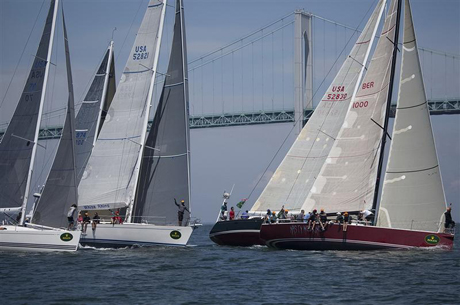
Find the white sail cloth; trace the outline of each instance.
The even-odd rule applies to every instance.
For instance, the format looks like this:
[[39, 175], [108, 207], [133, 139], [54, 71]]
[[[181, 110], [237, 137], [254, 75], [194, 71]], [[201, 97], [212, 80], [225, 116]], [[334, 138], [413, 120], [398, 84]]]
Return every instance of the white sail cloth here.
[[309, 195], [302, 208], [308, 210], [323, 208], [327, 211], [355, 211], [371, 207], [373, 199], [380, 153], [380, 146], [383, 132], [380, 126], [383, 126], [386, 113], [392, 66], [397, 17], [397, 1], [393, 0], [390, 5], [375, 52], [363, 81], [355, 97], [351, 102], [344, 122], [323, 167], [314, 184]]
[[251, 212], [263, 211], [267, 209], [278, 209], [283, 205], [290, 210], [299, 210], [303, 204], [329, 152], [342, 124], [352, 97], [356, 92], [364, 70], [376, 31], [382, 15], [386, 0], [380, 0], [365, 27], [344, 63], [310, 118], [260, 196], [252, 208]]
[[121, 207], [125, 207], [133, 200], [135, 179], [135, 168], [141, 146], [141, 135], [146, 127], [144, 122], [150, 102], [147, 98], [153, 72], [153, 66], [160, 23], [160, 17], [163, 6], [162, 0], [151, 0], [149, 4], [138, 32], [118, 87], [97, 141], [87, 165], [79, 187], [79, 206], [83, 209], [107, 209]]
[[402, 59], [398, 101], [389, 157], [384, 182], [378, 217], [377, 226], [430, 231], [435, 232], [439, 230], [441, 220], [446, 207], [444, 194], [432, 130], [421, 70], [409, 1], [405, 0], [404, 33], [402, 52]]

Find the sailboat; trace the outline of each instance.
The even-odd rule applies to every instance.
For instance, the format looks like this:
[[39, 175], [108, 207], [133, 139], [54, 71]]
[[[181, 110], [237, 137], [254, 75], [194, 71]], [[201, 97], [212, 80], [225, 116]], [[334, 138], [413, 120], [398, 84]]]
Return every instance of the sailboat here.
[[362, 78], [374, 38], [387, 0], [381, 0], [377, 4], [366, 25], [339, 71], [310, 118], [304, 127], [258, 199], [250, 210], [252, 217], [248, 220], [217, 221], [210, 233], [210, 238], [217, 244], [226, 245], [247, 246], [265, 243], [258, 237], [263, 220], [263, 216], [267, 210], [273, 211], [279, 209], [283, 205], [291, 211], [300, 209], [320, 170], [345, 119], [346, 114], [352, 99], [356, 94]]
[[79, 231], [68, 231], [60, 227], [67, 227], [67, 211], [72, 203], [77, 203], [77, 189], [76, 185], [74, 149], [75, 133], [73, 88], [67, 35], [64, 17], [62, 12], [69, 97], [65, 123], [54, 161], [46, 182], [45, 187], [32, 216], [31, 222], [25, 222], [25, 217], [34, 163], [38, 142], [38, 136], [49, 73], [51, 55], [58, 9], [58, 0], [52, 0], [50, 6], [45, 26], [35, 59], [20, 100], [0, 146], [0, 197], [1, 211], [6, 215], [14, 211], [18, 212], [18, 224], [0, 225], [0, 250], [47, 251], [77, 251], [81, 234]]
[[[146, 140], [147, 126], [157, 68], [166, 5], [166, 1], [151, 0], [149, 4], [110, 108], [111, 120], [105, 121], [85, 169], [86, 175], [82, 178], [79, 188], [80, 199], [79, 209], [89, 211], [125, 211], [124, 223], [116, 223], [102, 216], [102, 222], [93, 230], [82, 237], [81, 244], [98, 247], [115, 247], [165, 245], [182, 246], [186, 245], [195, 227], [189, 224], [190, 198], [190, 151], [188, 117], [188, 86], [184, 15], [182, 0], [177, 0], [173, 40], [169, 64], [162, 93], [155, 113], [153, 125]], [[186, 223], [183, 227], [177, 221], [178, 209], [174, 202], [175, 198], [183, 200], [187, 209], [185, 217]], [[122, 218], [117, 214], [115, 220]]]
[[324, 208], [329, 212], [358, 211], [362, 209], [375, 209], [375, 221], [370, 225], [354, 222], [345, 227], [339, 223], [328, 224], [324, 230], [313, 230], [304, 223], [263, 224], [260, 235], [269, 247], [284, 249], [319, 250], [361, 250], [418, 248], [437, 247], [449, 249], [453, 247], [454, 233], [443, 229], [443, 213], [446, 209], [446, 204], [424, 88], [409, 0], [405, 0], [404, 19], [404, 35], [402, 45], [402, 57], [398, 99], [395, 122], [380, 202], [378, 200], [380, 172], [383, 168], [384, 145], [388, 136], [387, 131], [389, 111], [398, 44], [399, 22], [401, 11], [401, 0], [392, 0], [376, 50], [360, 89], [351, 105], [344, 123], [325, 164], [303, 206], [305, 210]]
[[[108, 114], [108, 110], [111, 104], [116, 90], [115, 79], [114, 50], [113, 52], [113, 39], [109, 45], [101, 63], [86, 94], [76, 118], [76, 157], [77, 179], [78, 184], [85, 173], [84, 171], [89, 158], [103, 124]], [[110, 114], [107, 119], [110, 120]]]

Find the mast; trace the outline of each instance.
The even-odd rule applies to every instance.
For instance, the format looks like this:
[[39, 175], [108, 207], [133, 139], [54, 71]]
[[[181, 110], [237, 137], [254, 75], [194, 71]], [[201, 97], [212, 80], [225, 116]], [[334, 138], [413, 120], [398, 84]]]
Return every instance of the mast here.
[[189, 111], [188, 88], [188, 80], [187, 59], [186, 55], [185, 32], [184, 8], [181, 0], [179, 0], [180, 8], [181, 32], [182, 61], [183, 65], [183, 77], [184, 87], [183, 85], [185, 104], [184, 102], [185, 108], [184, 115], [186, 130], [186, 138], [187, 160], [188, 187], [189, 203], [189, 220], [191, 217], [191, 178], [190, 180], [191, 175], [190, 152], [190, 140], [189, 117]]
[[140, 147], [138, 156], [133, 176], [134, 182], [133, 190], [133, 194], [130, 201], [127, 209], [126, 222], [131, 224], [132, 216], [132, 212], [134, 204], [135, 196], [138, 184], [140, 169], [144, 148], [150, 109], [152, 105], [151, 103], [156, 75], [162, 37], [164, 24], [165, 12], [166, 12], [167, 0], [164, 0], [160, 20], [160, 24], [153, 66], [152, 70], [153, 72], [150, 85], [145, 108], [146, 113], [144, 119], [142, 132], [140, 138]]
[[393, 51], [393, 57], [391, 69], [390, 76], [389, 90], [387, 100], [386, 110], [384, 123], [382, 136], [380, 153], [374, 194], [374, 198], [373, 203], [371, 208], [375, 210], [374, 217], [374, 225], [377, 220], [378, 206], [378, 197], [380, 186], [380, 181], [381, 173], [383, 168], [384, 154], [387, 134], [391, 104], [393, 88], [395, 72], [396, 68], [396, 62], [398, 50], [399, 30], [400, 23], [401, 9], [402, 0], [397, 0], [397, 17], [395, 31], [395, 37], [394, 42], [392, 42], [394, 46]]
[[22, 206], [21, 207], [21, 218], [18, 225], [23, 225], [25, 217], [27, 204], [29, 196], [30, 185], [33, 172], [34, 162], [36, 154], [39, 132], [43, 110], [44, 98], [45, 100], [50, 65], [53, 45], [54, 39], [56, 22], [59, 4], [59, 0], [55, 0], [50, 39], [46, 61], [46, 65], [44, 78], [43, 89], [41, 95], [37, 122], [36, 126], [30, 163]]
[[100, 129], [100, 125], [102, 113], [106, 100], [107, 91], [110, 75], [111, 66], [113, 54], [113, 40], [111, 40], [109, 47], [109, 55], [106, 69], [103, 89], [101, 101], [99, 107], [99, 112], [96, 125], [96, 131], [95, 135], [93, 139], [93, 147], [95, 146], [97, 138], [96, 134], [97, 135]]

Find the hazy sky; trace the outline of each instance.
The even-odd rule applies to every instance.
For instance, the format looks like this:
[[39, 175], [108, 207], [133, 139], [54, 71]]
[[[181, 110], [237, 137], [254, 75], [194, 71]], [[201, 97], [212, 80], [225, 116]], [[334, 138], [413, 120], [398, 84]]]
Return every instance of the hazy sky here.
[[[293, 124], [272, 124], [255, 126], [191, 130], [192, 166], [192, 202], [193, 214], [204, 222], [214, 221], [221, 203], [221, 194], [236, 184], [230, 206], [249, 195], [283, 141], [288, 136], [286, 144], [280, 151], [248, 201], [247, 209], [253, 204], [295, 138], [293, 133], [289, 134]], [[184, 0], [189, 62], [234, 40], [288, 14], [298, 8], [302, 8], [315, 14], [356, 28], [375, 1], [355, 0], [288, 1], [260, 0]], [[115, 52], [118, 79], [123, 68], [148, 1], [144, 0], [65, 0], [64, 4], [70, 47], [76, 101], [81, 100], [109, 42], [114, 28]], [[0, 0], [0, 129], [4, 128], [11, 117], [28, 73], [41, 33], [45, 16], [49, 6], [49, 0]], [[460, 55], [460, 0], [413, 0], [412, 7], [419, 46]], [[460, 221], [460, 115], [432, 117], [447, 200], [454, 203], [454, 216]], [[45, 112], [63, 108], [67, 99], [63, 74], [62, 33], [53, 60], [58, 66], [52, 68], [49, 92]], [[446, 66], [450, 73], [447, 82], [441, 77], [434, 77], [427, 86], [437, 86], [435, 92], [447, 92], [452, 95], [460, 91], [458, 61], [433, 64]], [[162, 52], [162, 66], [166, 65], [172, 30], [172, 8], [167, 13], [168, 19]], [[41, 163], [46, 163], [54, 145], [49, 141], [48, 148], [38, 159]], [[43, 125], [54, 125], [56, 119], [47, 117]], [[198, 107], [199, 101], [191, 100], [191, 108]], [[215, 111], [201, 105], [207, 113]], [[292, 50], [293, 41], [285, 41]], [[37, 168], [36, 175], [41, 171], [43, 177], [45, 172]], [[168, 4], [174, 6], [175, 1], [169, 0]], [[11, 78], [17, 66], [16, 75]], [[289, 67], [284, 72], [290, 74]], [[30, 42], [26, 45], [30, 33]], [[36, 18], [38, 23], [33, 27]]]

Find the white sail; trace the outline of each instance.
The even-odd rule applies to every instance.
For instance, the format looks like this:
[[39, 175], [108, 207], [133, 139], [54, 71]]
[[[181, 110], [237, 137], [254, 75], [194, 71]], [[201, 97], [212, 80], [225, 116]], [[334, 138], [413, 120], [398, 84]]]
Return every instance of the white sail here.
[[136, 166], [143, 144], [150, 101], [148, 97], [152, 76], [154, 72], [154, 60], [157, 54], [157, 41], [159, 32], [161, 15], [164, 5], [162, 1], [156, 0], [150, 0], [149, 4], [138, 32], [128, 60], [122, 75], [119, 85], [91, 156], [86, 167], [86, 172], [79, 186], [79, 206], [83, 209], [105, 209], [121, 207], [126, 207], [133, 200], [135, 184], [137, 179]]
[[372, 206], [377, 174], [382, 136], [382, 129], [385, 119], [389, 89], [391, 82], [392, 67], [397, 18], [397, 0], [393, 0], [390, 5], [375, 52], [363, 81], [355, 97], [351, 102], [344, 122], [322, 169], [314, 184], [308, 197], [302, 209], [309, 210], [323, 208], [327, 211], [355, 211]]
[[439, 230], [439, 225], [446, 207], [444, 194], [429, 114], [418, 53], [409, 0], [405, 0], [404, 32], [402, 52], [402, 59], [398, 101], [394, 128], [387, 167], [382, 192], [377, 225], [384, 227], [431, 231], [435, 232]]
[[342, 124], [352, 97], [357, 91], [370, 50], [387, 0], [380, 0], [378, 4], [346, 60], [305, 126], [264, 190], [250, 211], [263, 211], [267, 209], [278, 209], [283, 205], [290, 210], [299, 210], [303, 204], [329, 152]]

